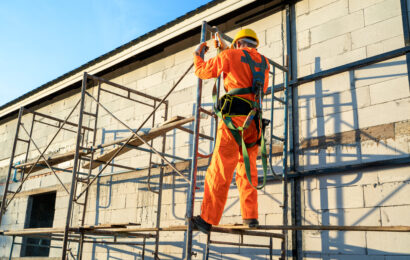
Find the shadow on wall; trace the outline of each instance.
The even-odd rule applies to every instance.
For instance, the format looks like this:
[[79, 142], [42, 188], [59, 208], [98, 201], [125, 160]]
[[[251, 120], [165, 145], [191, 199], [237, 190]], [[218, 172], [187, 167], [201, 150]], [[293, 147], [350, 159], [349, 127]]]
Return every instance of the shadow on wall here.
[[[306, 166], [314, 168], [323, 168], [347, 164], [358, 163], [369, 160], [374, 161], [404, 156], [408, 156], [408, 153], [388, 144], [386, 141], [380, 140], [380, 136], [373, 136], [367, 132], [360, 129], [359, 120], [359, 113], [360, 106], [358, 102], [357, 89], [355, 83], [359, 80], [367, 79], [371, 77], [355, 78], [355, 71], [349, 71], [350, 88], [346, 92], [350, 94], [350, 102], [343, 102], [340, 92], [327, 94], [323, 89], [322, 80], [317, 80], [314, 85], [315, 95], [297, 97], [306, 101], [305, 113], [309, 116], [311, 109], [310, 104], [314, 104], [316, 117], [316, 126], [306, 123], [306, 136], [318, 135], [318, 139], [313, 149], [305, 148], [302, 152]], [[393, 191], [386, 195], [375, 205], [365, 205], [364, 197], [358, 198], [354, 196], [364, 196], [364, 191], [361, 185], [364, 175], [363, 171], [355, 173], [349, 173], [347, 178], [342, 175], [329, 175], [318, 178], [318, 187], [311, 187], [312, 183], [306, 179], [306, 199], [307, 209], [313, 211], [318, 217], [319, 224], [324, 225], [352, 226], [365, 225], [371, 222], [372, 215], [377, 214], [381, 207], [401, 190], [408, 185], [408, 179], [396, 187]], [[306, 250], [302, 252], [310, 258], [327, 259], [334, 258], [323, 256], [328, 254], [383, 255], [405, 255], [389, 251], [372, 249], [371, 245], [367, 245], [368, 238], [373, 232], [357, 232], [353, 234], [348, 232], [326, 231], [319, 231], [309, 239], [320, 239], [321, 252]], [[329, 141], [329, 138], [319, 138], [326, 135], [330, 120], [334, 122], [332, 128], [335, 133], [343, 133], [347, 127], [353, 131], [353, 138], [348, 139], [350, 143], [341, 137]], [[376, 145], [384, 147], [391, 154], [364, 154], [362, 150], [362, 143], [363, 139], [372, 141]], [[345, 213], [348, 208], [357, 208], [364, 209], [351, 220], [352, 216], [347, 221]], [[405, 61], [377, 64], [369, 68], [401, 65]], [[342, 113], [351, 113], [352, 122], [347, 122], [341, 117]], [[407, 74], [389, 74], [373, 77], [377, 78], [384, 78], [402, 76]], [[315, 59], [315, 73], [320, 72], [320, 58]], [[317, 189], [319, 195], [314, 197], [312, 189]], [[333, 113], [326, 115], [325, 110], [333, 109]], [[381, 218], [373, 225], [381, 226]], [[347, 195], [348, 189], [353, 186], [352, 193]], [[363, 247], [348, 244], [361, 244], [363, 242]], [[305, 220], [309, 225], [318, 225]], [[357, 194], [353, 192], [357, 187]], [[358, 205], [353, 205], [356, 200]], [[376, 180], [374, 187], [378, 185]]]
[[[389, 144], [389, 140], [394, 140], [394, 124], [388, 124], [364, 128], [359, 125], [359, 110], [371, 104], [359, 104], [359, 100], [363, 102], [365, 98], [362, 86], [356, 87], [356, 82], [363, 80], [385, 79], [408, 75], [405, 73], [380, 75], [376, 76], [357, 78], [355, 76], [355, 71], [349, 71], [349, 83], [345, 82], [334, 82], [339, 85], [346, 84], [350, 85], [349, 89], [337, 92], [329, 93], [329, 86], [326, 86], [326, 90], [323, 89], [323, 79], [316, 80], [314, 84], [314, 95], [302, 95], [297, 97], [304, 106], [298, 109], [304, 110], [306, 122], [302, 122], [305, 129], [301, 129], [304, 133], [305, 138], [299, 145], [299, 156], [303, 156], [303, 169], [310, 169], [323, 168], [348, 164], [358, 164], [363, 162], [383, 160], [407, 156], [409, 154], [393, 144]], [[404, 65], [406, 61], [395, 61], [368, 66], [360, 70], [370, 70], [384, 68], [395, 66]], [[320, 58], [316, 56], [315, 63], [315, 73], [321, 72]], [[367, 145], [376, 145], [376, 149], [366, 148], [367, 153], [361, 152]], [[340, 90], [340, 86], [334, 86], [336, 90]], [[386, 113], [394, 113], [394, 111], [386, 111]], [[358, 97], [358, 92], [362, 95]]]

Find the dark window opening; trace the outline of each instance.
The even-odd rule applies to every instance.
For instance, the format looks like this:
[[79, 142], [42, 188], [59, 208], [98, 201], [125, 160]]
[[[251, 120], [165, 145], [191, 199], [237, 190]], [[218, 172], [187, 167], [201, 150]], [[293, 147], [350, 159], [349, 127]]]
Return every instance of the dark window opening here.
[[[26, 214], [25, 228], [39, 228], [52, 227], [53, 225], [54, 216], [55, 208], [56, 192], [52, 192], [50, 193], [46, 193], [29, 196]], [[21, 256], [49, 256], [50, 246], [50, 240], [41, 238], [24, 238], [22, 247], [21, 252]]]

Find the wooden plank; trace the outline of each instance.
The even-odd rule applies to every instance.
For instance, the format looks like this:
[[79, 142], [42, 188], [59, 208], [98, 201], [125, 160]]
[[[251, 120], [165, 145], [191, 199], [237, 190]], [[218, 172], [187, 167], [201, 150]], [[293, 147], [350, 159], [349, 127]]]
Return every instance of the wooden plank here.
[[[52, 155], [47, 157], [45, 156], [49, 165], [52, 166], [74, 159], [75, 153], [75, 151], [71, 151], [62, 154]], [[21, 164], [13, 166], [20, 171], [19, 172], [23, 171], [24, 166], [25, 167], [24, 172], [27, 173], [34, 164], [36, 160]], [[40, 159], [38, 163], [36, 165], [31, 172], [34, 172], [47, 168], [47, 164], [46, 164], [44, 159]], [[80, 156], [83, 156], [88, 154], [88, 152], [81, 151], [79, 152]]]
[[170, 119], [166, 121], [162, 124], [162, 126], [175, 122], [180, 120], [185, 119], [185, 117], [179, 116], [175, 116]]
[[[191, 117], [189, 118], [182, 119], [174, 122], [163, 125], [157, 128], [152, 128], [148, 133], [140, 132], [138, 134], [143, 140], [147, 142], [157, 137], [161, 136], [167, 132], [187, 123], [194, 121], [195, 117]], [[97, 162], [92, 162], [92, 167], [93, 169], [99, 166], [104, 162], [106, 162], [121, 148], [116, 146], [116, 148], [109, 150], [105, 152], [101, 155], [96, 158]], [[128, 144], [134, 146], [139, 146], [144, 143], [138, 138], [134, 136]], [[117, 156], [125, 153], [133, 149], [129, 147], [124, 147], [117, 155]], [[82, 167], [86, 169], [90, 168], [90, 163], [87, 163]]]

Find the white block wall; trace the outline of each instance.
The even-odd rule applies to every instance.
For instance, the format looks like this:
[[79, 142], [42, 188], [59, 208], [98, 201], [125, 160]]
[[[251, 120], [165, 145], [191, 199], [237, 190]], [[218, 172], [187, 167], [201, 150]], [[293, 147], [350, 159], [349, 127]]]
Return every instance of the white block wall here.
[[[388, 138], [367, 136], [364, 141], [308, 148], [298, 151], [298, 160], [300, 171], [409, 156], [410, 150], [410, 99], [407, 66], [405, 56], [383, 62], [300, 85], [295, 92], [298, 109], [298, 127], [296, 131], [298, 142], [384, 125], [394, 124], [394, 134]], [[296, 48], [292, 56], [297, 65], [297, 76], [301, 77], [404, 47], [400, 0], [302, 0], [295, 5]], [[410, 225], [407, 217], [410, 213], [410, 205], [406, 202], [410, 192], [410, 167], [385, 167], [354, 172], [302, 178], [301, 193], [302, 225], [384, 226], [395, 225]], [[120, 174], [104, 178], [90, 189], [85, 224], [90, 225], [131, 222], [138, 223], [143, 227], [155, 227], [157, 214], [157, 195], [148, 190], [146, 170], [135, 174]], [[305, 259], [403, 259], [410, 257], [408, 233], [304, 231], [302, 235], [302, 254]], [[142, 61], [138, 61], [104, 76], [114, 82], [159, 98], [163, 97], [192, 63], [192, 52], [199, 39], [197, 35], [167, 47], [164, 51]], [[281, 64], [286, 47], [285, 11], [278, 11], [244, 25], [255, 30], [260, 40], [259, 52]], [[177, 175], [165, 177], [161, 214], [161, 227], [184, 225], [188, 185]], [[137, 128], [152, 110], [146, 106], [108, 93], [102, 93], [100, 101], [106, 107], [131, 128]], [[269, 183], [259, 194], [259, 220], [262, 225], [282, 225], [283, 189], [281, 183]], [[195, 107], [197, 79], [192, 69], [169, 98], [168, 118], [175, 116], [192, 116]], [[29, 180], [23, 191], [31, 192], [39, 188], [58, 189], [57, 194], [54, 227], [62, 227], [65, 223], [68, 200], [65, 190], [58, 188], [58, 181], [51, 173]], [[122, 259], [141, 258], [142, 246], [86, 245], [84, 249], [85, 258], [105, 259], [110, 256]], [[213, 245], [210, 250], [213, 259], [269, 259], [268, 249]], [[128, 136], [126, 128], [100, 108], [96, 141], [105, 143]], [[160, 259], [179, 258], [184, 254], [185, 239], [183, 232], [160, 232]], [[36, 108], [40, 112], [62, 118], [66, 117], [80, 97], [78, 91], [71, 91]], [[3, 120], [0, 125], [0, 146], [8, 149], [0, 149], [0, 176], [6, 176], [17, 119]], [[166, 153], [186, 158], [191, 155], [192, 136], [176, 129], [167, 133]], [[18, 229], [24, 227], [27, 196], [20, 196], [13, 204], [3, 219], [1, 229]], [[232, 185], [221, 224], [242, 223], [236, 186]], [[115, 163], [141, 168], [148, 166], [149, 154], [135, 150], [115, 158]], [[48, 154], [67, 152], [74, 148], [75, 134], [64, 130], [50, 147]], [[33, 138], [41, 150], [45, 148], [56, 129], [37, 124]], [[194, 259], [202, 259], [207, 237], [194, 231]], [[276, 102], [273, 126], [275, 135], [283, 134], [283, 106]], [[238, 29], [234, 21], [250, 16], [250, 11], [226, 22], [219, 27], [233, 38]], [[211, 110], [213, 79], [204, 82], [202, 103]], [[203, 193], [204, 171], [198, 173], [199, 189], [196, 193], [195, 214], [199, 214]], [[200, 133], [211, 134], [215, 123], [210, 118], [201, 121]], [[1, 237], [0, 257], [8, 257], [11, 238]], [[221, 241], [239, 241], [239, 236], [216, 234], [211, 239]], [[155, 239], [148, 239], [145, 255], [150, 260], [155, 247]], [[269, 244], [267, 238], [245, 237], [244, 243]], [[200, 140], [200, 151], [206, 154], [212, 150], [212, 144], [206, 140]], [[273, 163], [276, 171], [282, 171], [281, 156], [276, 156]], [[269, 117], [270, 95], [264, 101], [264, 117]], [[25, 145], [19, 145], [16, 161], [24, 159]], [[75, 206], [73, 225], [78, 225], [81, 209]], [[164, 107], [156, 115], [155, 126], [163, 122]], [[102, 87], [123, 95], [127, 93], [103, 83]], [[86, 111], [95, 112], [95, 105], [87, 98]], [[276, 70], [275, 84], [283, 83], [283, 75]], [[281, 242], [274, 240], [274, 254], [278, 257]], [[59, 173], [64, 182], [70, 183], [70, 173]], [[154, 148], [162, 150], [162, 139], [154, 140]], [[93, 127], [93, 120], [86, 115], [84, 125]], [[60, 249], [51, 249], [50, 256], [60, 257]], [[152, 179], [154, 190], [158, 181], [157, 168]], [[23, 120], [27, 128], [32, 117], [25, 114]], [[72, 168], [72, 161], [58, 165], [62, 168]], [[38, 152], [31, 146], [30, 158], [36, 158]], [[132, 93], [131, 97], [144, 102], [151, 102]], [[211, 48], [205, 59], [215, 56], [216, 52]], [[76, 111], [69, 120], [78, 123]], [[20, 248], [16, 247], [12, 255], [18, 257]], [[85, 138], [89, 144], [93, 135], [88, 134]], [[153, 121], [149, 121], [143, 128], [150, 128]], [[90, 93], [96, 94], [96, 87], [89, 89]], [[109, 167], [103, 173], [111, 173], [113, 168]], [[276, 96], [283, 97], [283, 92], [278, 92]], [[159, 163], [160, 159], [154, 157], [153, 161]], [[62, 242], [53, 242], [57, 247]]]

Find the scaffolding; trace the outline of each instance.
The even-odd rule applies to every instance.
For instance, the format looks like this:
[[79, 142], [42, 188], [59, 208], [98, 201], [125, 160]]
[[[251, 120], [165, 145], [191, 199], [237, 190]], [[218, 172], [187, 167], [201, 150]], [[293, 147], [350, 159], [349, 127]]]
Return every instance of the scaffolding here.
[[[5, 231], [1, 234], [13, 237], [11, 252], [12, 254], [16, 236], [40, 238], [58, 241], [62, 241], [62, 258], [72, 257], [82, 259], [84, 243], [93, 243], [133, 245], [142, 245], [142, 258], [144, 258], [146, 239], [155, 239], [155, 257], [159, 259], [158, 255], [159, 245], [159, 232], [170, 231], [182, 231], [187, 233], [186, 258], [191, 260], [192, 252], [192, 233], [194, 229], [191, 220], [193, 212], [193, 204], [195, 196], [196, 178], [198, 167], [206, 168], [211, 154], [203, 155], [198, 152], [199, 137], [213, 141], [215, 137], [208, 136], [199, 133], [200, 120], [204, 117], [201, 113], [210, 116], [215, 117], [213, 113], [201, 107], [202, 80], [198, 80], [198, 89], [195, 115], [189, 118], [177, 117], [168, 120], [168, 105], [167, 98], [192, 68], [192, 64], [162, 99], [132, 89], [96, 76], [85, 73], [83, 77], [80, 98], [64, 120], [22, 107], [19, 112], [17, 127], [1, 208], [0, 221], [10, 203], [22, 189], [23, 185], [33, 173], [45, 169], [49, 169], [57, 179], [69, 197], [65, 226], [61, 228], [43, 228]], [[85, 225], [85, 218], [89, 189], [102, 174], [108, 166], [135, 171], [135, 168], [113, 162], [114, 158], [132, 149], [137, 149], [143, 144], [149, 148], [150, 158], [148, 170], [148, 177], [153, 167], [159, 167], [152, 162], [152, 153], [161, 158], [159, 183], [158, 200], [156, 227], [150, 228], [140, 228], [138, 223], [120, 223], [89, 226]], [[165, 173], [176, 173], [189, 184], [187, 219], [187, 226], [181, 226], [161, 227], [160, 221], [163, 179]], [[101, 92], [106, 92], [151, 107], [152, 111], [137, 129], [133, 129], [117, 117], [100, 101]], [[273, 245], [273, 238], [282, 240], [282, 259], [285, 254], [285, 232], [281, 233], [263, 232], [255, 231], [245, 226], [229, 225], [212, 227], [212, 232], [218, 232], [252, 236], [270, 237], [270, 245], [250, 244], [243, 243], [243, 239], [238, 243], [211, 240], [209, 234], [207, 241], [206, 258], [208, 258], [210, 244], [220, 244], [267, 248], [272, 259]], [[166, 132], [174, 129], [179, 129], [194, 136], [192, 157], [176, 163], [171, 163], [167, 158], [177, 158], [165, 153]], [[102, 109], [130, 132], [129, 137], [102, 144], [96, 144], [99, 113]], [[67, 126], [77, 127], [75, 150], [61, 154], [45, 157], [46, 152], [57, 136], [62, 130], [71, 131]], [[45, 148], [41, 150], [32, 137], [33, 130], [36, 123], [41, 123], [58, 128]], [[54, 166], [67, 161], [73, 161], [71, 173], [71, 184], [68, 188], [60, 178], [58, 172], [69, 171]], [[24, 161], [18, 164], [14, 163], [16, 148], [18, 143], [24, 143], [27, 147]], [[20, 185], [13, 192], [9, 187], [13, 170], [18, 171], [22, 174]], [[164, 122], [159, 127], [155, 127], [155, 117], [157, 110], [164, 105]], [[205, 41], [207, 32], [216, 33], [219, 29], [209, 26], [205, 21], [202, 26], [201, 41]], [[73, 209], [75, 205], [80, 208], [81, 215], [78, 226], [73, 225]], [[152, 144], [153, 138], [163, 137], [162, 151], [157, 151]], [[285, 128], [285, 137], [281, 138], [271, 134], [275, 138], [284, 142], [284, 158], [287, 158], [287, 128]], [[28, 131], [22, 121], [22, 117], [27, 114], [32, 114], [30, 127]], [[28, 160], [31, 145], [35, 147], [39, 154], [36, 160]], [[287, 75], [288, 69], [270, 60], [273, 66], [272, 77], [274, 83], [275, 67], [284, 71]], [[102, 87], [102, 83], [126, 92], [125, 96]], [[133, 238], [142, 238], [141, 242], [129, 241], [116, 241], [118, 236]], [[95, 102], [94, 111], [85, 110], [86, 99]], [[68, 121], [78, 107], [78, 124]], [[152, 119], [151, 129], [147, 133], [139, 131]], [[186, 129], [183, 125], [194, 121], [194, 130]], [[179, 168], [190, 169], [190, 178], [186, 177]], [[84, 126], [85, 117], [89, 117], [93, 127]], [[45, 118], [58, 124], [45, 123], [37, 118]], [[285, 104], [285, 114], [287, 111], [287, 99], [275, 99]], [[77, 253], [73, 249], [70, 243], [77, 243]], [[113, 241], [103, 241], [100, 237], [110, 237]], [[144, 98], [143, 102], [130, 96], [133, 95]], [[95, 86], [97, 90], [95, 96], [90, 89]], [[269, 230], [268, 226], [261, 226], [257, 229]], [[20, 137], [20, 131], [24, 132], [26, 140]], [[231, 41], [229, 37], [219, 32], [226, 40]], [[85, 137], [91, 135], [91, 142], [87, 142]], [[115, 146], [104, 153], [100, 150]], [[77, 188], [81, 185], [86, 185], [81, 191]], [[288, 164], [284, 159], [284, 165]], [[220, 81], [218, 78], [218, 89]]]
[[[202, 115], [215, 116], [201, 106], [202, 94], [202, 80], [198, 79], [196, 109], [193, 117], [186, 118], [178, 117], [168, 120], [168, 97], [192, 68], [192, 64], [162, 99], [135, 90], [85, 72], [82, 81], [80, 98], [65, 120], [61, 119], [22, 107], [19, 112], [15, 137], [1, 206], [0, 223], [10, 203], [21, 190], [23, 185], [31, 174], [46, 168], [56, 177], [69, 197], [65, 227], [1, 231], [1, 235], [13, 237], [10, 253], [10, 258], [15, 244], [15, 237], [31, 237], [62, 241], [61, 254], [62, 260], [69, 257], [82, 259], [84, 243], [94, 243], [124, 245], [142, 245], [141, 255], [144, 260], [146, 242], [149, 238], [155, 240], [155, 258], [159, 260], [160, 232], [186, 232], [185, 259], [191, 259], [193, 242], [192, 234], [195, 229], [191, 221], [193, 216], [197, 174], [198, 168], [207, 168], [208, 158], [213, 154], [205, 155], [199, 153], [199, 137], [213, 141], [216, 136], [207, 136], [199, 132]], [[295, 167], [294, 148], [294, 136], [291, 130], [295, 123], [293, 114], [295, 107], [292, 90], [297, 85], [409, 53], [409, 46], [401, 49], [299, 79], [291, 79], [291, 64], [280, 65], [270, 60], [271, 68], [272, 84], [267, 93], [271, 95], [270, 110], [271, 115], [269, 161], [273, 174], [272, 159], [272, 139], [282, 142], [283, 156], [282, 171], [270, 180], [281, 180], [283, 187], [283, 225], [262, 225], [256, 228], [234, 225], [224, 225], [212, 227], [211, 234], [215, 232], [237, 234], [242, 238], [239, 243], [215, 241], [208, 234], [205, 252], [205, 260], [209, 255], [209, 245], [220, 244], [268, 248], [271, 260], [273, 256], [273, 239], [279, 239], [281, 243], [280, 259], [286, 259], [288, 255], [288, 231], [313, 230], [368, 231], [383, 231], [410, 232], [410, 227], [342, 226], [300, 226], [292, 218], [292, 223], [288, 224], [288, 190], [289, 182], [298, 177], [318, 173], [297, 171]], [[148, 188], [157, 194], [157, 213], [156, 226], [151, 228], [141, 228], [138, 223], [122, 223], [87, 226], [85, 220], [89, 188], [101, 177], [108, 166], [135, 171], [135, 168], [113, 162], [114, 158], [132, 149], [141, 149], [140, 145], [145, 145], [150, 155], [148, 170]], [[186, 225], [164, 227], [160, 224], [163, 179], [166, 174], [178, 174], [189, 186], [187, 202]], [[103, 91], [150, 107], [152, 111], [137, 129], [133, 129], [108, 110], [100, 100], [100, 96]], [[99, 114], [102, 109], [130, 132], [129, 137], [98, 145], [96, 139]], [[181, 158], [165, 153], [166, 133], [174, 128], [193, 135], [192, 156], [188, 159]], [[66, 126], [76, 127], [75, 151], [49, 157], [44, 156], [52, 142], [61, 131], [73, 131]], [[34, 125], [43, 122], [37, 118], [46, 118], [57, 123], [48, 125], [58, 129], [42, 152], [32, 137]], [[284, 108], [284, 136], [280, 137], [273, 134], [274, 101], [280, 102]], [[66, 161], [72, 161], [71, 183], [68, 188], [60, 178], [58, 173], [66, 170], [54, 166]], [[201, 32], [201, 42], [206, 41], [208, 33], [219, 33], [225, 40], [232, 41], [229, 37], [203, 21]], [[269, 245], [249, 244], [243, 242], [243, 236], [253, 236], [268, 237], [270, 241]], [[152, 168], [160, 168], [158, 192], [150, 189], [150, 174]], [[17, 143], [21, 143], [27, 146], [24, 161], [18, 165], [14, 163]], [[290, 10], [288, 5], [286, 9], [287, 49], [289, 58], [291, 54], [291, 40]], [[21, 183], [16, 190], [11, 190], [9, 185], [12, 179], [13, 169], [22, 173]], [[82, 207], [80, 225], [73, 225], [73, 206]], [[161, 106], [164, 111], [164, 122], [156, 128], [157, 113]], [[31, 146], [34, 146], [40, 155], [33, 161], [27, 160]], [[32, 114], [30, 129], [26, 128], [22, 121], [22, 117], [27, 114]], [[275, 84], [276, 69], [284, 73], [283, 84]], [[161, 151], [155, 149], [152, 142], [154, 138], [163, 138]], [[94, 111], [86, 111], [85, 106], [85, 99], [91, 100], [95, 104]], [[123, 95], [109, 90], [100, 85], [103, 83], [127, 93]], [[79, 111], [78, 123], [69, 121], [77, 107]], [[150, 132], [139, 131], [152, 119]], [[92, 118], [93, 127], [84, 126], [85, 117]], [[161, 159], [160, 165], [153, 163], [152, 158], [153, 153]], [[284, 99], [277, 98], [274, 93], [284, 91]], [[183, 127], [185, 124], [194, 122], [193, 130]], [[125, 241], [117, 241], [118, 236], [135, 240]], [[96, 96], [88, 90], [92, 87], [97, 87]], [[91, 142], [85, 142], [85, 135], [91, 135]], [[324, 172], [340, 171], [340, 168], [328, 169]], [[175, 164], [166, 158], [179, 159]], [[21, 129], [27, 138], [21, 138], [20, 133]], [[373, 162], [366, 166], [373, 166], [381, 162]], [[86, 186], [82, 191], [78, 189], [81, 185]], [[136, 95], [145, 101], [131, 97]], [[100, 154], [102, 149], [112, 148]], [[184, 172], [189, 169], [189, 178]], [[216, 82], [219, 90], [220, 79]], [[356, 167], [365, 167], [353, 165], [349, 169]], [[109, 237], [111, 241], [101, 240]], [[293, 240], [298, 235], [292, 234]], [[291, 101], [288, 105], [288, 95]], [[75, 252], [73, 244], [77, 245]], [[275, 234], [275, 230], [282, 231]]]

